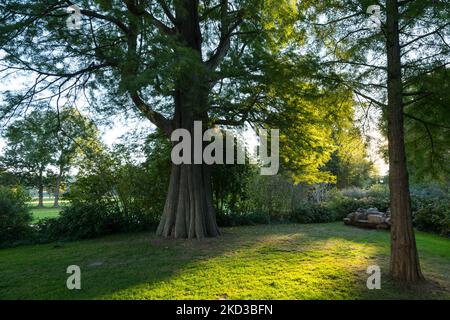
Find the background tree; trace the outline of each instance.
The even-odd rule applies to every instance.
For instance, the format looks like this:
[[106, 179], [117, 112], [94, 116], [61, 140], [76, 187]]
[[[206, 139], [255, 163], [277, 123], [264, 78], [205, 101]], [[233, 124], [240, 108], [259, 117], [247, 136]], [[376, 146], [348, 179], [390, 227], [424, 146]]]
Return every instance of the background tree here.
[[56, 150], [56, 141], [53, 132], [52, 120], [46, 112], [33, 111], [25, 120], [19, 120], [15, 122], [7, 128], [3, 135], [7, 144], [1, 162], [9, 171], [13, 172], [21, 177], [21, 181], [26, 185], [38, 188], [38, 207], [43, 207], [44, 180], [46, 171], [49, 165], [53, 163], [53, 156]]
[[100, 148], [99, 133], [95, 125], [87, 118], [74, 108], [66, 107], [53, 115], [53, 133], [55, 137], [57, 151], [55, 155], [55, 164], [57, 171], [55, 178], [54, 193], [54, 208], [59, 207], [59, 203], [61, 184], [65, 174], [75, 165], [77, 161], [81, 161], [85, 158], [95, 154], [97, 149]]
[[335, 133], [335, 137], [337, 146], [337, 150], [333, 154], [330, 161], [326, 164], [325, 169], [336, 175], [336, 187], [340, 189], [351, 187], [358, 187], [362, 188], [367, 186], [375, 175], [375, 169], [372, 162], [368, 158], [367, 146], [363, 139], [360, 130], [351, 123], [350, 127], [341, 129], [340, 132]]
[[[8, 169], [4, 167], [0, 167], [0, 185], [5, 186], [15, 186], [20, 184], [20, 177], [16, 174], [7, 170]], [[3, 164], [2, 165], [0, 160], [0, 166], [4, 165]]]

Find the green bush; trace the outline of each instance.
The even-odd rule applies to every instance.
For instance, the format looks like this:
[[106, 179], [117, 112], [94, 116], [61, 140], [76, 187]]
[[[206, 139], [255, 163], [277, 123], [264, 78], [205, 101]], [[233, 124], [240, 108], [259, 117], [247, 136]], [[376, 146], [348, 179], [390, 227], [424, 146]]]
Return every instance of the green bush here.
[[4, 246], [5, 245], [28, 238], [30, 234], [31, 229], [30, 225], [32, 218], [30, 211], [26, 203], [29, 199], [28, 194], [21, 188], [17, 188], [11, 189], [6, 187], [0, 186], [0, 245]]
[[112, 201], [105, 201], [89, 203], [76, 201], [64, 208], [59, 217], [40, 221], [36, 227], [38, 234], [38, 242], [45, 242], [59, 240], [72, 240], [93, 238], [104, 235], [125, 232], [136, 232], [150, 229], [155, 227], [156, 223], [152, 216], [146, 215], [145, 212], [127, 212], [119, 207]]
[[249, 225], [253, 225], [268, 224], [271, 222], [271, 218], [268, 214], [260, 213], [220, 213], [220, 211], [217, 215], [217, 222], [220, 227], [244, 226]]
[[305, 203], [292, 212], [289, 219], [293, 222], [306, 224], [313, 223], [323, 223], [332, 222], [336, 220], [335, 213], [331, 210], [324, 204]]
[[428, 184], [429, 185], [416, 186], [411, 189], [414, 224], [417, 229], [423, 231], [431, 232], [446, 236], [450, 236], [450, 197], [448, 191], [443, 186]]
[[417, 229], [423, 231], [436, 233], [445, 236], [450, 237], [450, 209], [448, 204], [431, 204], [423, 207], [418, 210], [414, 213], [414, 223]]
[[325, 203], [326, 207], [334, 214], [335, 219], [342, 219], [350, 213], [355, 211], [362, 206], [367, 205], [360, 200], [346, 197], [342, 196], [336, 196], [329, 200]]

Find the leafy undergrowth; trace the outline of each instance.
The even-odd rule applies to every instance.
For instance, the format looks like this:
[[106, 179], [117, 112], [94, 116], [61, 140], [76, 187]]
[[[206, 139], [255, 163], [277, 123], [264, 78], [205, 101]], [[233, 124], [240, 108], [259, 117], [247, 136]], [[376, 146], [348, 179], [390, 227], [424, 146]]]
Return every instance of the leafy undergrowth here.
[[[149, 233], [113, 236], [94, 240], [22, 247], [0, 250], [0, 299], [229, 299], [450, 299], [450, 239], [418, 232], [417, 239], [424, 273], [428, 280], [425, 284], [411, 288], [395, 287], [387, 275], [389, 255], [389, 234], [383, 231], [363, 230], [335, 223], [311, 225], [284, 225], [226, 228], [222, 237], [203, 241], [184, 241], [162, 240]], [[82, 280], [82, 290], [69, 291], [66, 287], [66, 268], [70, 265], [81, 266]], [[368, 265], [380, 265], [382, 272], [382, 290], [370, 290], [366, 289], [367, 269]]]

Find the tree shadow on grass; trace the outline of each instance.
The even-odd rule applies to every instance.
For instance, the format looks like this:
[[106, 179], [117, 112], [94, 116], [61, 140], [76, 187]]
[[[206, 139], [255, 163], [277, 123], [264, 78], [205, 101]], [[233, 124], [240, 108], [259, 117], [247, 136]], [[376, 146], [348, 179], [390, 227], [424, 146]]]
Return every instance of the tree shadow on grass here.
[[[231, 228], [224, 229], [224, 235], [218, 238], [201, 241], [191, 240], [167, 240], [156, 238], [153, 233], [127, 234], [77, 242], [24, 247], [0, 251], [0, 298], [7, 299], [216, 299], [226, 297], [232, 299], [335, 299], [378, 298], [378, 295], [365, 292], [365, 268], [374, 262], [386, 265], [386, 254], [389, 248], [388, 233], [355, 229], [336, 224], [320, 225], [284, 225]], [[66, 287], [66, 268], [70, 265], [79, 265], [82, 273], [82, 290], [69, 291]], [[388, 287], [387, 298], [401, 298], [392, 289]]]

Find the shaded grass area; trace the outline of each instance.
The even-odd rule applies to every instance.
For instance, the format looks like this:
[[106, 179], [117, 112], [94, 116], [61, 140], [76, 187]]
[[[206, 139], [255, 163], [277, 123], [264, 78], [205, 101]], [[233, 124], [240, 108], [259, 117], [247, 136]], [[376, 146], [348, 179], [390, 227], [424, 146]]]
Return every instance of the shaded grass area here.
[[[429, 281], [423, 285], [407, 289], [394, 286], [388, 277], [389, 233], [382, 231], [357, 229], [337, 223], [310, 225], [282, 225], [226, 228], [222, 237], [200, 241], [178, 241], [157, 239], [152, 233], [113, 236], [87, 241], [29, 246], [0, 250], [0, 299], [220, 299], [428, 299], [450, 299], [450, 240], [425, 233], [417, 233], [418, 245], [424, 272]], [[80, 265], [82, 274], [82, 290], [69, 291], [65, 285], [67, 277], [66, 268], [70, 265]], [[367, 266], [378, 264], [383, 272], [381, 290], [370, 290], [366, 288]]]

